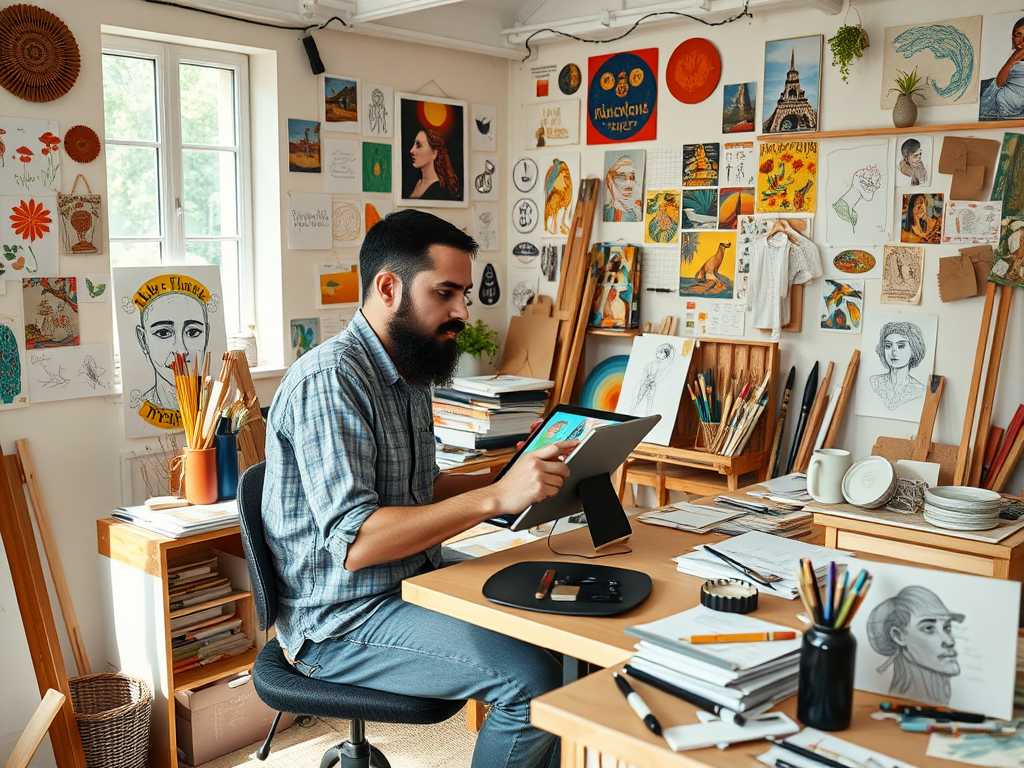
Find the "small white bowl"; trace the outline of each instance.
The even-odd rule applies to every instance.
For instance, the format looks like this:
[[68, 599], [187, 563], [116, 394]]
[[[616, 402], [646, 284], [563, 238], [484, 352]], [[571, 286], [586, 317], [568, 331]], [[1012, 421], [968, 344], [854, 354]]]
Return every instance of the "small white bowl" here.
[[891, 498], [895, 491], [897, 478], [893, 465], [882, 456], [868, 456], [854, 463], [844, 476], [842, 483], [842, 493], [848, 503], [863, 508], [872, 509], [884, 506]]

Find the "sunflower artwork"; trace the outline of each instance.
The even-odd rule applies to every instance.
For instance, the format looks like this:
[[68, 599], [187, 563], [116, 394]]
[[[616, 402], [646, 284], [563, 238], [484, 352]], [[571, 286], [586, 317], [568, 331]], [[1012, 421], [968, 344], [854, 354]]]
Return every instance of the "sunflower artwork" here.
[[841, 281], [825, 278], [822, 288], [822, 298], [820, 322], [820, 329], [826, 331], [836, 331], [857, 334], [861, 333], [863, 304], [864, 300], [864, 280]]
[[818, 143], [814, 141], [791, 141], [787, 142], [763, 142], [760, 147], [757, 181], [756, 213], [813, 213], [815, 209]]
[[0, 277], [12, 278], [40, 274], [55, 274], [58, 270], [57, 244], [58, 240], [55, 220], [56, 196], [7, 195], [0, 197], [0, 204], [5, 214], [0, 221], [0, 244], [2, 251], [0, 262]]

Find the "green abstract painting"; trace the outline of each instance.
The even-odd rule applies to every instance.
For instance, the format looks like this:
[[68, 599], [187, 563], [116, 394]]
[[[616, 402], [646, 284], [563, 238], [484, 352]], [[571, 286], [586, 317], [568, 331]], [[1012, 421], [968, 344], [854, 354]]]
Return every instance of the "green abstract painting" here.
[[390, 194], [392, 190], [392, 145], [367, 142], [362, 142], [362, 157], [363, 177], [362, 188], [364, 192]]

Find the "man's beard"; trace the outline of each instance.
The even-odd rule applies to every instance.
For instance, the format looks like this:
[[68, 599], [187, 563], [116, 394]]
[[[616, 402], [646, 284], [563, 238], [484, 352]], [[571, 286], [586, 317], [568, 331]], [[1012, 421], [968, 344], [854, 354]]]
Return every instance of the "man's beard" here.
[[410, 297], [406, 295], [402, 299], [396, 313], [388, 322], [388, 331], [397, 363], [411, 384], [422, 386], [447, 386], [452, 382], [458, 365], [460, 351], [456, 338], [438, 338], [452, 330], [457, 334], [465, 325], [464, 320], [452, 319], [444, 323], [432, 332], [424, 332], [418, 322]]

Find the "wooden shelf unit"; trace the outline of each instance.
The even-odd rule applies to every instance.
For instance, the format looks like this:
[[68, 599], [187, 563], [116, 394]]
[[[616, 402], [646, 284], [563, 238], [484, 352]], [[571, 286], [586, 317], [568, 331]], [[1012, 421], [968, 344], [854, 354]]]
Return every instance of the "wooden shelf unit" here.
[[1024, 119], [996, 121], [981, 121], [966, 123], [931, 125], [917, 125], [901, 128], [893, 126], [885, 127], [797, 133], [791, 132], [761, 135], [757, 136], [758, 141], [791, 141], [857, 137], [880, 136], [911, 133], [935, 133], [990, 130], [999, 130], [1024, 127]]
[[[254, 605], [238, 525], [174, 539], [113, 519], [97, 520], [98, 551], [100, 558], [101, 580], [105, 585], [104, 608], [108, 633], [105, 664], [109, 671], [119, 670], [146, 681], [154, 694], [148, 767], [153, 768], [174, 768], [178, 767], [174, 694], [252, 669], [258, 652], [259, 641]], [[203, 609], [232, 603], [242, 621], [241, 630], [254, 640], [254, 646], [241, 654], [180, 673], [174, 673], [170, 635], [170, 619]], [[231, 594], [174, 611], [169, 610], [167, 575], [168, 565], [209, 548], [225, 554], [220, 558], [219, 571], [230, 578], [234, 588]]]
[[616, 330], [604, 328], [589, 328], [585, 331], [587, 335], [606, 336], [612, 337], [629, 338], [636, 337], [643, 332], [639, 329], [630, 329]]

